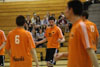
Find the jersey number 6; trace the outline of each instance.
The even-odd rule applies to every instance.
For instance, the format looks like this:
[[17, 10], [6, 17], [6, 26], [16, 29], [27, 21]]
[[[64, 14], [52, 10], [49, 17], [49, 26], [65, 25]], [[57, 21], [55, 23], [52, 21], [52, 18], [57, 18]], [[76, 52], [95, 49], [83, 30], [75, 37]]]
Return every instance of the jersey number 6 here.
[[19, 44], [20, 42], [19, 36], [20, 37], [21, 36], [17, 35], [15, 37], [15, 44]]

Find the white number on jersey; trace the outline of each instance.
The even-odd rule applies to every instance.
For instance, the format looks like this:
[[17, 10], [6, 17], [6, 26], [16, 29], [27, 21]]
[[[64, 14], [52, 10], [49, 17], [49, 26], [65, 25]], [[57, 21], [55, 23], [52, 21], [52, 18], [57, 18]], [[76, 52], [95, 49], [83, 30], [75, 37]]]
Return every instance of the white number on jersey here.
[[19, 36], [20, 37], [21, 36], [17, 35], [15, 37], [15, 44], [19, 44], [20, 42]]
[[92, 25], [89, 27], [91, 28], [91, 32], [94, 32], [95, 30], [94, 26]]

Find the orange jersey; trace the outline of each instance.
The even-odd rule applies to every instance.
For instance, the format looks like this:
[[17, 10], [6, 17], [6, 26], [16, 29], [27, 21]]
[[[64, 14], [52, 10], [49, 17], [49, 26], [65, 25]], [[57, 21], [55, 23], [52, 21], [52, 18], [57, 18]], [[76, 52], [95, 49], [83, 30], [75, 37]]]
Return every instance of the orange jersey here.
[[47, 48], [59, 48], [60, 46], [59, 41], [58, 43], [58, 39], [63, 38], [63, 35], [61, 29], [55, 25], [53, 28], [49, 27], [46, 29], [45, 34], [46, 37], [48, 42], [47, 44]]
[[97, 50], [96, 47], [97, 42], [96, 42], [99, 37], [99, 33], [97, 27], [95, 26], [97, 25], [92, 22], [88, 20], [87, 20], [85, 21], [84, 21], [87, 27], [87, 29], [89, 32], [88, 33], [90, 37], [89, 37], [91, 40], [94, 47], [95, 52]]
[[80, 19], [81, 20], [79, 20], [73, 24], [73, 26], [71, 30], [69, 41], [69, 54], [68, 59], [69, 59], [68, 63], [68, 67], [93, 67], [92, 62], [90, 58], [90, 57], [87, 52], [87, 48], [93, 48], [93, 46], [89, 38], [87, 28], [84, 22]]
[[10, 61], [11, 59], [10, 63], [10, 67], [32, 67], [32, 55], [30, 54], [30, 50], [33, 48], [35, 48], [35, 46], [32, 36], [30, 32], [26, 31], [22, 28], [17, 28], [13, 30], [14, 31], [9, 32], [7, 39], [6, 49], [9, 50], [11, 50], [11, 56]]
[[[1, 29], [0, 32], [0, 47], [3, 43], [4, 42], [6, 41], [6, 38], [4, 33]], [[5, 49], [6, 48], [2, 48], [0, 51], [0, 55], [4, 55]]]

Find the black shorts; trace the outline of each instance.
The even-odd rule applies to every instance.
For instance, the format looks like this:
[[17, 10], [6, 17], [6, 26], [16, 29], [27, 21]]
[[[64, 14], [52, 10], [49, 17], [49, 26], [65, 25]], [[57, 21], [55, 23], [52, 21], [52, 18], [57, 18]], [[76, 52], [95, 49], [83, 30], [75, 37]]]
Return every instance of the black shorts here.
[[4, 66], [4, 55], [0, 55], [0, 66]]
[[56, 48], [47, 48], [46, 51], [46, 61], [50, 61], [51, 63], [55, 60], [53, 60], [54, 58], [54, 54], [59, 52], [58, 51]]

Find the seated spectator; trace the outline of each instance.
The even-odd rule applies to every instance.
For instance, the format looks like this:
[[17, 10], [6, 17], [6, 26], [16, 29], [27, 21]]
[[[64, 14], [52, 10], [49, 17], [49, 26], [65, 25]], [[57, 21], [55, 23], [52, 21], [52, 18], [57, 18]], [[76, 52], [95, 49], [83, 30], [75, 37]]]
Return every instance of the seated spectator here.
[[43, 24], [41, 25], [46, 25], [46, 27], [49, 23], [48, 20], [46, 16], [44, 16], [44, 18], [41, 23]]
[[59, 18], [58, 24], [63, 26], [63, 25], [67, 24], [67, 21], [64, 15], [63, 14], [60, 20]]
[[64, 15], [63, 15], [59, 21], [58, 19], [57, 25], [61, 28], [63, 33], [65, 32], [65, 31], [66, 24], [68, 24], [66, 19]]
[[36, 19], [35, 28], [36, 32], [39, 32], [39, 30], [41, 27], [41, 21], [39, 16], [38, 15]]
[[34, 39], [34, 41], [37, 41], [36, 32], [34, 28], [32, 31], [32, 35]]
[[68, 23], [67, 25], [66, 23], [65, 32], [70, 32], [71, 28], [72, 28], [72, 24], [70, 23]]
[[33, 26], [32, 21], [31, 23], [30, 15], [27, 15], [25, 26], [24, 26], [26, 30], [30, 31], [31, 32], [32, 32]]
[[36, 23], [34, 24], [38, 25], [42, 25], [41, 24], [40, 16], [37, 16], [36, 19]]
[[61, 12], [59, 17], [57, 18], [60, 19], [61, 19], [61, 18], [64, 14], [64, 12]]
[[33, 13], [33, 18], [32, 16], [31, 20], [34, 25], [36, 22], [37, 14], [35, 13]]
[[[41, 28], [39, 31], [40, 32], [36, 34], [37, 38], [37, 41], [40, 41], [44, 39], [44, 33]], [[38, 48], [43, 47], [43, 44], [38, 44], [40, 45], [36, 46]]]
[[42, 27], [42, 31], [45, 32], [45, 31], [48, 26], [47, 25], [43, 25]]
[[26, 30], [28, 30], [28, 25], [25, 21], [24, 28]]

